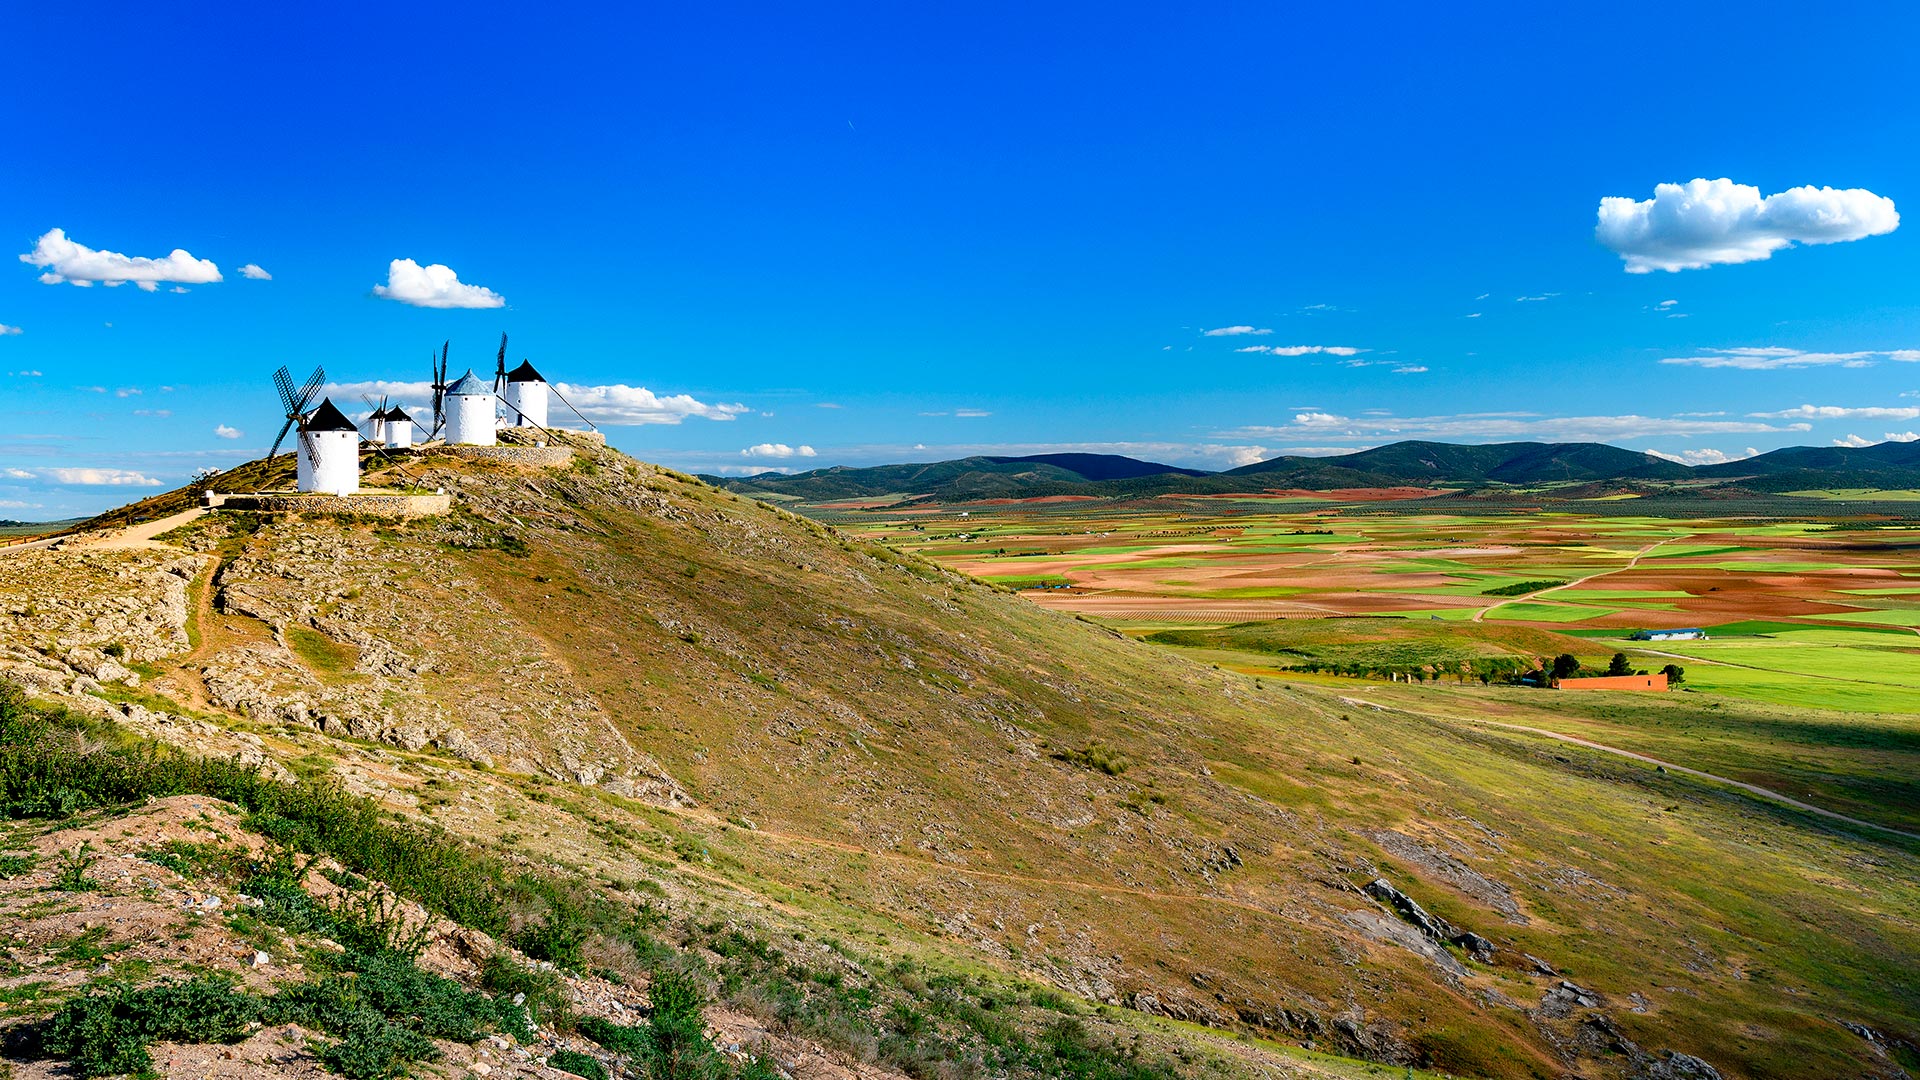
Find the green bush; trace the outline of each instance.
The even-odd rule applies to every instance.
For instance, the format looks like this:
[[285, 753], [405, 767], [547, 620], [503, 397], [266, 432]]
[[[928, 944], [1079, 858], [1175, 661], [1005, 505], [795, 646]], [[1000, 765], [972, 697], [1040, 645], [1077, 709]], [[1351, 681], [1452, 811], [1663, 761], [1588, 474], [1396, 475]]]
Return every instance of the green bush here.
[[251, 1025], [262, 1017], [263, 1002], [223, 979], [208, 977], [181, 983], [164, 984], [138, 989], [123, 987], [70, 1000], [37, 1031], [39, 1056], [67, 1059], [76, 1075], [83, 1077], [149, 1073], [153, 1065], [147, 1047], [156, 1041], [233, 1042], [243, 1038]]
[[592, 1080], [607, 1080], [607, 1072], [596, 1059], [586, 1054], [569, 1050], [562, 1050], [552, 1054], [547, 1063], [553, 1068]]

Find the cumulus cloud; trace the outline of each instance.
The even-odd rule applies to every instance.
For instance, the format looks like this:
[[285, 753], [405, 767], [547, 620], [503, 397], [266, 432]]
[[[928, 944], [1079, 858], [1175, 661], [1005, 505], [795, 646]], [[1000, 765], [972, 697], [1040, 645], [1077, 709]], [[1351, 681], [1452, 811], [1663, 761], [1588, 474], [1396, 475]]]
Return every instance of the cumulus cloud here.
[[21, 262], [44, 269], [38, 280], [47, 284], [68, 283], [86, 288], [98, 283], [111, 287], [131, 282], [144, 291], [155, 292], [160, 283], [201, 284], [219, 282], [222, 277], [216, 265], [210, 260], [195, 259], [188, 251], [177, 248], [163, 258], [134, 257], [114, 252], [92, 249], [70, 240], [60, 228], [54, 228], [39, 238], [33, 251], [19, 256]]
[[1832, 444], [1836, 446], [1854, 448], [1862, 448], [1875, 445], [1874, 441], [1855, 434], [1850, 434], [1842, 438], [1832, 439]]
[[249, 263], [240, 267], [238, 272], [245, 278], [255, 280], [272, 280], [272, 275], [257, 264]]
[[1819, 420], [1840, 419], [1880, 419], [1907, 420], [1920, 418], [1920, 407], [1860, 407], [1818, 406], [1804, 404], [1795, 408], [1773, 412], [1761, 412], [1748, 414], [1758, 418]]
[[990, 411], [976, 408], [956, 408], [952, 414], [957, 418], [981, 418], [993, 415]]
[[1258, 328], [1248, 325], [1236, 325], [1203, 330], [1201, 335], [1211, 337], [1218, 337], [1252, 335], [1265, 335], [1273, 333], [1270, 328]]
[[1772, 370], [1827, 366], [1854, 368], [1867, 368], [1884, 359], [1905, 362], [1920, 362], [1920, 349], [1851, 351], [1847, 352], [1812, 352], [1784, 347], [1742, 347], [1729, 349], [1706, 349], [1695, 355], [1664, 358], [1660, 362], [1664, 364], [1747, 370]]
[[781, 443], [762, 443], [741, 450], [742, 456], [757, 458], [773, 458], [780, 459], [796, 457], [811, 458], [817, 456], [815, 449], [808, 445], [792, 446]]
[[1764, 197], [1757, 187], [1733, 183], [1730, 179], [1696, 179], [1684, 184], [1657, 184], [1653, 199], [1637, 201], [1627, 197], [1604, 197], [1598, 209], [1597, 240], [1623, 257], [1629, 273], [1669, 272], [1768, 259], [1773, 252], [1796, 244], [1824, 244], [1851, 241], [1895, 231], [1900, 221], [1893, 201], [1867, 190], [1804, 186]]
[[1722, 464], [1756, 456], [1759, 452], [1756, 448], [1748, 447], [1741, 451], [1731, 452], [1708, 448], [1690, 449], [1674, 453], [1651, 449], [1644, 451], [1654, 456], [1685, 465], [1696, 466]]
[[[646, 388], [617, 384], [597, 386], [583, 386], [561, 383], [555, 389], [585, 417], [595, 423], [619, 426], [654, 424], [678, 424], [689, 417], [728, 422], [749, 409], [738, 403], [705, 403], [685, 394], [658, 395]], [[565, 414], [557, 404], [549, 413], [557, 420]]]
[[456, 272], [444, 264], [433, 264], [423, 267], [410, 258], [391, 260], [388, 283], [373, 287], [373, 295], [420, 307], [443, 309], [486, 309], [503, 307], [506, 302], [503, 296], [488, 288], [460, 282]]
[[1324, 354], [1343, 357], [1351, 357], [1367, 350], [1346, 346], [1297, 345], [1287, 346], [1263, 346], [1257, 345], [1238, 348], [1235, 352], [1246, 353], [1257, 353], [1287, 357], [1294, 357], [1317, 354]]
[[[163, 486], [163, 482], [132, 470], [101, 468], [52, 467], [26, 472], [27, 477], [53, 481], [62, 484], [81, 486]], [[7, 474], [18, 478], [25, 470], [9, 469]]]
[[1381, 442], [1402, 439], [1537, 439], [1549, 441], [1617, 441], [1664, 436], [1696, 437], [1746, 433], [1801, 432], [1812, 429], [1808, 422], [1774, 423], [1762, 419], [1720, 420], [1686, 417], [1650, 417], [1638, 415], [1549, 417], [1523, 412], [1476, 413], [1413, 417], [1369, 415], [1354, 417], [1319, 411], [1296, 412], [1291, 424], [1245, 427], [1222, 433], [1222, 437], [1239, 437]]
[[219, 438], [232, 440], [242, 438], [245, 432], [226, 424], [218, 424], [214, 430], [214, 434]]
[[22, 333], [22, 328], [5, 324], [0, 324], [0, 336], [5, 336], [18, 335]]
[[1906, 443], [1920, 441], [1920, 434], [1912, 431], [1905, 432], [1891, 432], [1885, 433], [1885, 440], [1889, 442]]
[[122, 387], [115, 390], [114, 395], [119, 398], [126, 398], [134, 396], [142, 396], [143, 390], [137, 387]]

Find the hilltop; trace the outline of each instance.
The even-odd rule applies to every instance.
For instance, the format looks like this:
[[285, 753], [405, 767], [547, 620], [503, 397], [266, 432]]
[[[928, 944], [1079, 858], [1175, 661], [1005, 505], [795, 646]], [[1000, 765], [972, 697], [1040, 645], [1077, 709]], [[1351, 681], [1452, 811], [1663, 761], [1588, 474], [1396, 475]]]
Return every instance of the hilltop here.
[[[456, 497], [451, 516], [406, 523], [212, 513], [140, 546], [11, 552], [0, 585], [0, 675], [115, 732], [254, 766], [268, 779], [325, 781], [515, 866], [562, 870], [611, 909], [652, 914], [616, 936], [597, 921], [580, 966], [643, 980], [635, 948], [681, 949], [713, 965], [723, 1006], [915, 1076], [962, 1074], [993, 1045], [1062, 1045], [1030, 1070], [1059, 1071], [1076, 1042], [1045, 1043], [1060, 1006], [1121, 1059], [1190, 1073], [1339, 1075], [1350, 1066], [1296, 1048], [1468, 1075], [1660, 1077], [1805, 1073], [1894, 1075], [1885, 1040], [1912, 1037], [1920, 887], [1913, 846], [1560, 743], [1220, 671], [673, 472], [582, 445], [571, 468], [547, 471], [415, 456], [407, 467]], [[862, 990], [829, 1036], [801, 1008], [838, 979]], [[532, 956], [543, 949], [539, 917], [493, 928]], [[1021, 472], [1064, 468], [1056, 462], [992, 462]], [[793, 983], [783, 955], [819, 974]]]
[[841, 466], [788, 475], [770, 472], [743, 478], [704, 477], [709, 483], [759, 498], [788, 502], [925, 499], [942, 502], [1071, 495], [1118, 498], [1175, 494], [1210, 495], [1286, 490], [1325, 492], [1371, 488], [1423, 488], [1436, 493], [1565, 488], [1565, 497], [1586, 497], [1597, 491], [1650, 492], [1683, 489], [1706, 497], [1837, 488], [1898, 489], [1920, 486], [1920, 444], [1886, 443], [1868, 447], [1785, 448], [1744, 460], [1712, 466], [1691, 467], [1651, 454], [1598, 443], [1504, 443], [1468, 445], [1424, 441], [1404, 441], [1356, 452], [1326, 456], [1284, 455], [1221, 472], [1181, 468], [1110, 455], [1045, 455], [1024, 458], [972, 457], [945, 462], [856, 468]]

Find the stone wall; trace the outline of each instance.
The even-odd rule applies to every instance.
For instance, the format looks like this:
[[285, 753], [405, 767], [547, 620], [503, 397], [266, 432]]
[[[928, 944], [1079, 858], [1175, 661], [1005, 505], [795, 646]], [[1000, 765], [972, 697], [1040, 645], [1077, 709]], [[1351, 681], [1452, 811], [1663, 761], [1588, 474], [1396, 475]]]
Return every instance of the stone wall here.
[[209, 507], [270, 513], [309, 513], [348, 514], [394, 518], [410, 518], [446, 514], [450, 509], [451, 497], [445, 493], [416, 495], [365, 493], [343, 496], [314, 493], [287, 494], [207, 494], [207, 503]]
[[503, 445], [485, 446], [457, 445], [428, 448], [422, 452], [428, 455], [442, 455], [471, 460], [482, 460], [537, 467], [567, 466], [573, 459], [573, 450], [563, 446], [545, 446]]

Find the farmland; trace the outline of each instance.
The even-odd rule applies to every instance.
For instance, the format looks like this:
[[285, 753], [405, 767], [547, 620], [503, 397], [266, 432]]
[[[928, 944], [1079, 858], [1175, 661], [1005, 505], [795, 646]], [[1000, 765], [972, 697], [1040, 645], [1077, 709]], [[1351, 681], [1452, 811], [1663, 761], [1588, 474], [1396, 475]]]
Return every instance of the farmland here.
[[[1199, 498], [851, 508], [822, 514], [836, 525], [1025, 593], [1038, 605], [1089, 618], [1158, 644], [1232, 652], [1252, 667], [1296, 675], [1319, 665], [1407, 663], [1438, 679], [1487, 669], [1486, 661], [1573, 653], [1585, 664], [1602, 664], [1617, 650], [1647, 670], [1678, 663], [1692, 691], [1769, 704], [1876, 712], [1920, 712], [1920, 527], [1781, 516], [1809, 513], [1805, 500], [1777, 500], [1774, 514], [1685, 517], [1624, 515], [1617, 500], [1599, 509], [1575, 501], [1510, 512], [1440, 513], [1398, 491]], [[1629, 637], [1637, 629], [1705, 627], [1710, 640], [1637, 642]]]

